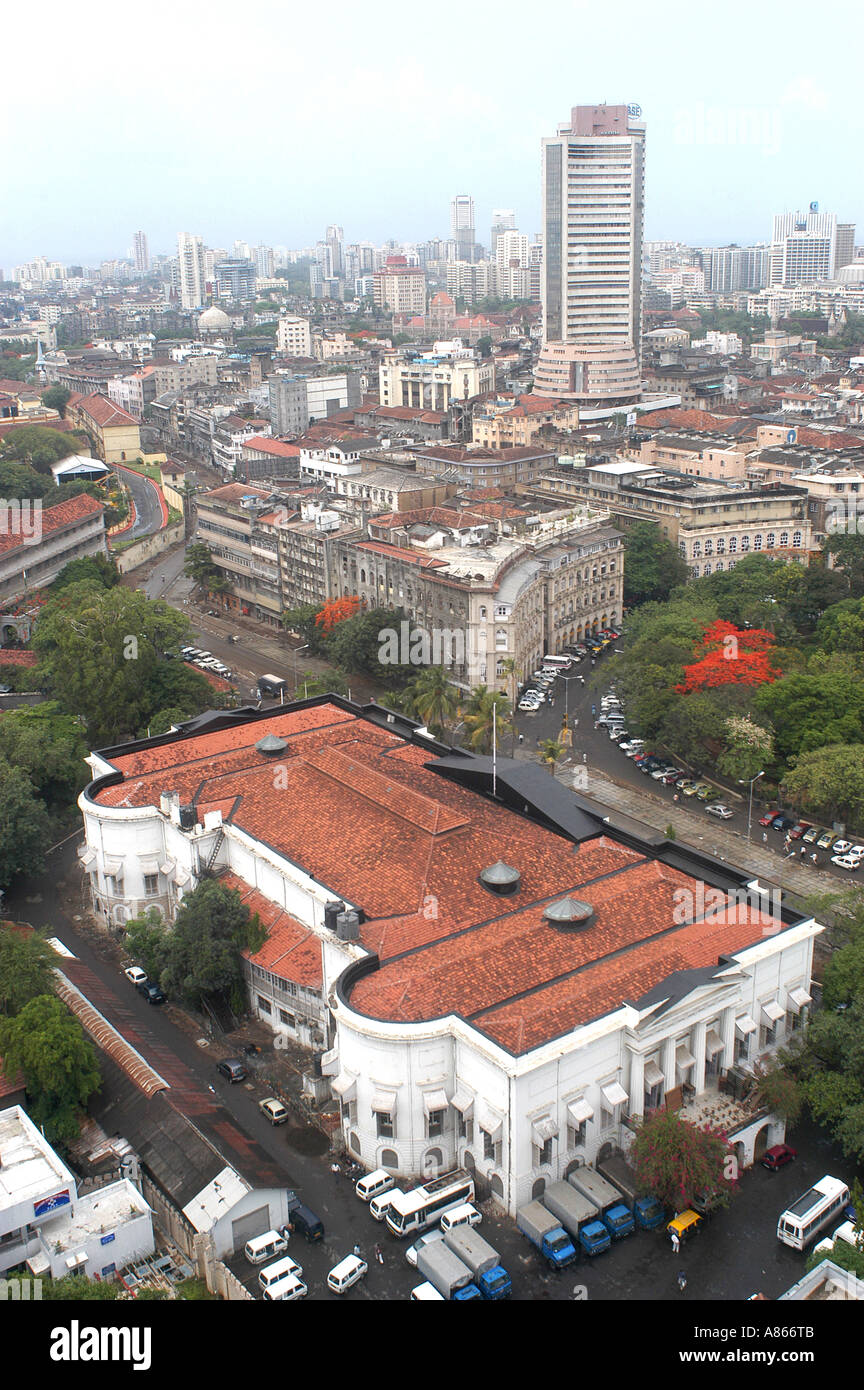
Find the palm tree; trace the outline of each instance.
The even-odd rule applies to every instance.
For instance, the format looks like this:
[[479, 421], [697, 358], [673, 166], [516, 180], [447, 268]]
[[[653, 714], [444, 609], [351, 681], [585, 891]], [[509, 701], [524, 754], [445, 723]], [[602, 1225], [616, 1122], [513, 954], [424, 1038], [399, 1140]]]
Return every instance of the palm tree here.
[[561, 760], [564, 755], [565, 751], [564, 745], [559, 741], [555, 739], [546, 739], [540, 745], [540, 750], [541, 760], [549, 765], [549, 769], [552, 776], [554, 776], [557, 762]]
[[501, 663], [501, 673], [507, 677], [508, 693], [508, 697], [512, 706], [515, 702], [514, 682], [513, 678], [517, 670], [517, 663], [515, 658], [504, 658]]
[[510, 701], [503, 694], [489, 690], [486, 686], [481, 685], [473, 691], [467, 703], [460, 712], [465, 725], [468, 744], [472, 751], [480, 753], [489, 753], [492, 747], [493, 727], [493, 714], [499, 740], [510, 732], [509, 718], [511, 713]]
[[448, 679], [443, 667], [428, 667], [417, 676], [413, 683], [412, 698], [413, 708], [417, 716], [431, 732], [440, 737], [444, 735], [458, 708], [458, 691]]

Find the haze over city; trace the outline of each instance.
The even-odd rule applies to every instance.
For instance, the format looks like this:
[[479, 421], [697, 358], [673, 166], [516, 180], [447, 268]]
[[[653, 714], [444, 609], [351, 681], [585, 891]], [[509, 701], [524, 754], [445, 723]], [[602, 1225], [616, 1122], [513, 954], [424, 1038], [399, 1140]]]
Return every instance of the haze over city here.
[[[862, 130], [854, 45], [842, 40], [859, 7], [840, 2], [824, 24], [808, 25], [806, 45], [796, 24], [778, 24], [780, 9], [733, 1], [719, 13], [675, 1], [656, 11], [626, 0], [614, 12], [586, 3], [555, 3], [536, 15], [512, 3], [474, 9], [446, 0], [420, 25], [392, 0], [369, 12], [340, 2], [323, 13], [291, 10], [267, 0], [247, 16], [220, 0], [202, 15], [157, 0], [132, 34], [117, 26], [117, 8], [98, 0], [86, 6], [87, 25], [5, 73], [0, 100], [4, 128], [26, 138], [27, 158], [16, 163], [14, 189], [0, 212], [0, 265], [37, 255], [86, 263], [128, 253], [134, 228], [147, 227], [153, 253], [170, 252], [182, 227], [201, 232], [211, 245], [229, 244], [236, 237], [291, 246], [309, 245], [326, 222], [341, 222], [349, 239], [417, 239], [446, 234], [449, 198], [463, 188], [475, 197], [478, 227], [487, 225], [492, 207], [511, 206], [528, 234], [540, 227], [539, 145], [579, 102], [638, 102], [648, 129], [646, 235], [706, 244], [768, 239], [772, 212], [817, 201], [853, 221], [864, 221], [862, 190], [849, 184], [850, 160]], [[6, 20], [7, 44], [27, 49], [32, 19], [21, 11]], [[49, 26], [66, 13], [53, 1], [39, 13]]]

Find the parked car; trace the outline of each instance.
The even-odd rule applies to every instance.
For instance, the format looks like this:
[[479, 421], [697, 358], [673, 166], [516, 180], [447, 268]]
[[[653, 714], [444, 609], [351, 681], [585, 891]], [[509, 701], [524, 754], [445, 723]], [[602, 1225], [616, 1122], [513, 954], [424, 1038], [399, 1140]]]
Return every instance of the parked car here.
[[146, 983], [148, 978], [146, 972], [141, 968], [134, 965], [123, 970], [125, 975], [136, 987], [140, 984]]
[[612, 728], [614, 729], [609, 730], [608, 738], [614, 742], [619, 742], [627, 737], [627, 730], [622, 728], [618, 729]]
[[773, 1146], [765, 1151], [761, 1160], [761, 1165], [770, 1171], [775, 1171], [797, 1158], [797, 1151], [786, 1143]]
[[832, 855], [830, 862], [850, 872], [857, 872], [862, 863], [862, 856], [846, 855]]
[[666, 771], [660, 779], [664, 785], [670, 786], [674, 786], [680, 776], [680, 770], [675, 769], [671, 769]]
[[665, 780], [666, 777], [674, 774], [673, 781], [680, 774], [679, 770], [672, 767], [671, 765], [665, 764], [654, 770], [651, 775], [654, 780]]
[[696, 781], [690, 780], [681, 785], [679, 788], [680, 793], [688, 798], [696, 795], [697, 792], [701, 784]]
[[216, 1065], [217, 1072], [230, 1082], [235, 1083], [244, 1081], [247, 1077], [248, 1073], [240, 1060], [235, 1058], [230, 1058], [218, 1062]]
[[782, 814], [778, 809], [774, 811], [766, 812], [763, 816], [759, 818], [759, 824], [764, 827], [768, 827], [772, 825], [775, 819]]
[[706, 783], [702, 783], [697, 785], [695, 793], [696, 798], [704, 802], [710, 801], [716, 794], [717, 789]]
[[289, 1111], [281, 1101], [274, 1097], [268, 1097], [258, 1102], [259, 1111], [275, 1126], [287, 1122], [289, 1118]]
[[706, 813], [721, 819], [727, 819], [732, 818], [734, 814], [733, 810], [721, 803], [715, 803], [704, 806]]
[[845, 839], [836, 839], [832, 847], [833, 854], [838, 855], [845, 855], [851, 852], [853, 848], [852, 842]]
[[813, 843], [817, 840], [819, 836], [823, 834], [823, 829], [818, 826], [814, 825], [806, 830], [801, 838], [804, 843]]
[[783, 814], [776, 817], [772, 823], [772, 829], [776, 831], [784, 831], [792, 829], [795, 824], [794, 818]]
[[137, 984], [136, 988], [147, 1001], [150, 1005], [160, 1005], [166, 1002], [166, 996], [158, 984], [146, 980]]
[[835, 832], [829, 831], [824, 831], [819, 837], [816, 842], [817, 847], [821, 849], [831, 849], [836, 841], [839, 837]]
[[800, 840], [808, 830], [812, 828], [812, 824], [807, 822], [801, 821], [790, 830], [789, 835], [791, 840]]

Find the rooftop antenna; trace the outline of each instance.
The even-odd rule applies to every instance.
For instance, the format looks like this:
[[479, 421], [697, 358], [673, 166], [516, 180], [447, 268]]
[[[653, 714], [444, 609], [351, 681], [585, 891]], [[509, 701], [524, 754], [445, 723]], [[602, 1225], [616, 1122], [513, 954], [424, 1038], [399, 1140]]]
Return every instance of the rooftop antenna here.
[[493, 777], [492, 782], [493, 798], [497, 793], [497, 703], [493, 700], [493, 739], [492, 762], [492, 771]]

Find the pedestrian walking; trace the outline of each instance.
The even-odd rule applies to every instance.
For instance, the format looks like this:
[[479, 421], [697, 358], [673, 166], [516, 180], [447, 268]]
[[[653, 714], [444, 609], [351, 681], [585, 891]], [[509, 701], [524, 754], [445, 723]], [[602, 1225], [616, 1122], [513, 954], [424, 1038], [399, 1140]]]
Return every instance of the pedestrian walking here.
[[587, 752], [583, 752], [582, 758], [583, 764], [584, 765], [588, 764], [587, 763]]
[[768, 836], [767, 831], [763, 831], [762, 838], [763, 844], [767, 844], [768, 840]]
[[673, 1230], [671, 1233], [671, 1241], [673, 1252], [676, 1255], [680, 1252], [680, 1236]]
[[811, 855], [812, 862], [815, 867], [819, 867], [820, 863], [820, 858], [817, 852], [813, 852], [812, 857]]
[[592, 703], [591, 710], [592, 716], [596, 716], [596, 705]]
[[376, 1261], [382, 1266], [384, 1262], [383, 1252], [380, 1245], [376, 1243], [374, 1250]]
[[804, 859], [807, 853], [806, 846], [801, 846], [799, 852], [800, 858]]
[[361, 1249], [359, 1243], [355, 1243], [353, 1250], [354, 1256], [358, 1258], [361, 1256]]
[[673, 802], [677, 803], [679, 800], [679, 794], [680, 793], [676, 792], [673, 795]]
[[687, 1278], [685, 1273], [682, 1269], [678, 1274], [677, 1279], [678, 1288], [681, 1293], [685, 1291], [687, 1284]]
[[335, 1162], [330, 1164], [330, 1169], [331, 1173], [335, 1176], [341, 1175], [341, 1166]]

